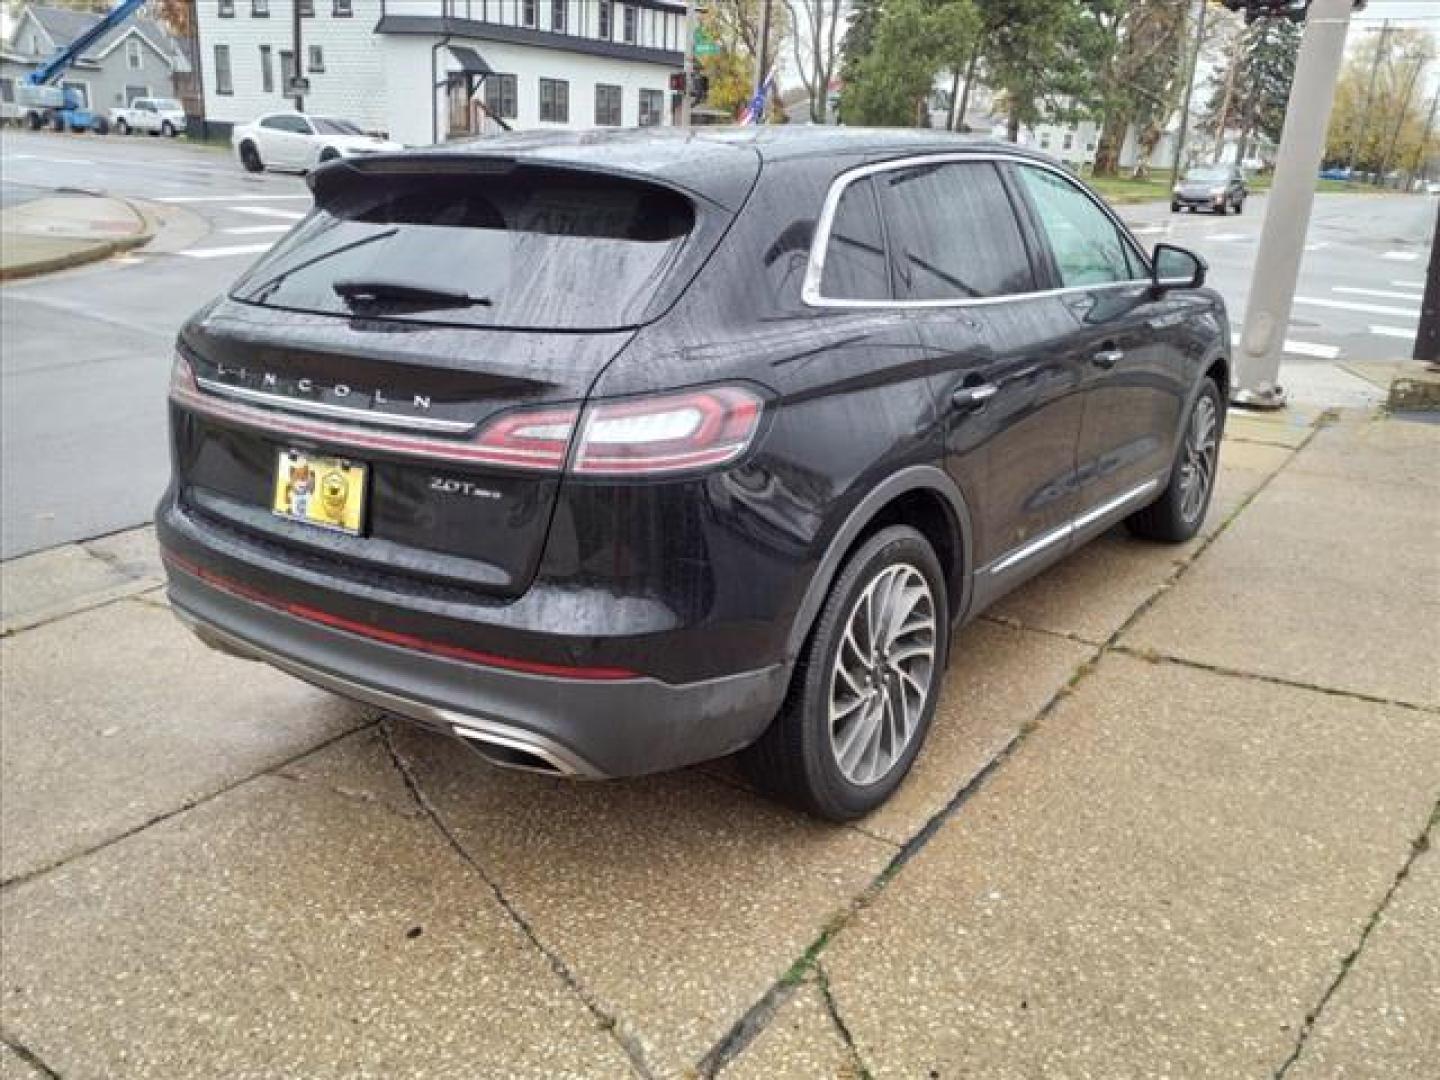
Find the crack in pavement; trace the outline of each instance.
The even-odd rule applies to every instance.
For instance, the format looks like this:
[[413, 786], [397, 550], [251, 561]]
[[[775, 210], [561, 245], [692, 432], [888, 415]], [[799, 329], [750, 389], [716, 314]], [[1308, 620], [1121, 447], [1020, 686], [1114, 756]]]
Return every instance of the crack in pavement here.
[[701, 1060], [696, 1070], [703, 1077], [712, 1077], [740, 1055], [773, 1018], [775, 989], [788, 982], [793, 983], [818, 966], [821, 953], [856, 916], [876, 901], [890, 882], [1020, 748], [1026, 740], [1096, 667], [1108, 653], [1119, 651], [1119, 639], [1163, 597], [1167, 594], [1269, 486], [1295, 461], [1321, 428], [1313, 427], [1286, 460], [1235, 507], [1210, 536], [1203, 538], [1187, 560], [1177, 563], [1172, 573], [1075, 669], [1068, 681], [1029, 719], [1022, 723], [1014, 735], [905, 843], [865, 889], [852, 900], [848, 908], [829, 923], [780, 979], [733, 1024], [731, 1028]]
[[8, 1035], [0, 1035], [0, 1041], [18, 1057], [48, 1080], [61, 1080], [61, 1075], [49, 1065], [27, 1046]]
[[654, 1074], [644, 1059], [643, 1051], [635, 1037], [622, 1033], [617, 1016], [604, 1007], [596, 996], [585, 987], [561, 956], [545, 944], [531, 923], [506, 895], [498, 883], [469, 852], [445, 822], [437, 809], [424, 792], [410, 767], [394, 744], [387, 718], [381, 718], [380, 727], [386, 749], [406, 788], [424, 815], [463, 862], [471, 868], [492, 893], [496, 902], [530, 943], [548, 963], [552, 970], [612, 1037], [628, 1059], [635, 1072], [645, 1080], [652, 1080]]
[[1340, 968], [1314, 1008], [1308, 1012], [1291, 1053], [1274, 1073], [1275, 1080], [1282, 1080], [1300, 1057], [1313, 1031], [1329, 1003], [1340, 988], [1365, 948], [1373, 932], [1379, 924], [1401, 885], [1405, 881], [1418, 857], [1432, 847], [1431, 836], [1440, 824], [1440, 800], [1437, 800], [1424, 827], [1412, 842], [1405, 861], [1393, 878], [1384, 896], [1367, 921], [1354, 948], [1340, 961]]
[[860, 1080], [872, 1080], [874, 1074], [867, 1066], [851, 1033], [840, 1013], [837, 1001], [831, 989], [828, 976], [818, 959], [814, 966], [816, 977], [816, 984], [819, 990], [827, 1013], [832, 1024], [847, 1049], [852, 1065]]

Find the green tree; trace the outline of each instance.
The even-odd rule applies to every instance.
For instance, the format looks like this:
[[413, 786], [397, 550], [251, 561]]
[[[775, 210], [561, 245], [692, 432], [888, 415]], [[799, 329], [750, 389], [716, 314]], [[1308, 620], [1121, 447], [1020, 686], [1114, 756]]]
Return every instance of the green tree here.
[[1247, 159], [1257, 135], [1276, 143], [1280, 138], [1302, 32], [1299, 26], [1287, 19], [1266, 18], [1237, 33], [1225, 63], [1213, 73], [1210, 82], [1210, 98], [1200, 127], [1214, 138], [1218, 159], [1228, 130], [1238, 129], [1240, 133], [1239, 161]]
[[1378, 174], [1395, 165], [1413, 172], [1431, 156], [1440, 151], [1440, 117], [1433, 112], [1435, 91], [1425, 92], [1435, 51], [1431, 36], [1411, 29], [1391, 29], [1388, 33], [1365, 39], [1350, 55], [1338, 81], [1324, 156], [1327, 163], [1350, 166], [1360, 171]]
[[1101, 61], [1097, 81], [1097, 112], [1102, 118], [1094, 168], [1095, 175], [1108, 176], [1118, 173], [1119, 157], [1128, 130], [1133, 125], [1137, 132], [1142, 165], [1157, 144], [1175, 107], [1185, 67], [1184, 50], [1192, 4], [1172, 0], [1110, 0], [1091, 8], [1096, 22], [1095, 44]]
[[[720, 52], [700, 60], [701, 69], [710, 81], [705, 104], [734, 114], [753, 96], [756, 64], [760, 46], [763, 0], [711, 0], [701, 21], [707, 33], [720, 47]], [[788, 16], [783, 5], [777, 2], [772, 4], [767, 53], [772, 67], [789, 32]], [[778, 100], [771, 107], [778, 110]]]
[[845, 115], [848, 88], [858, 80], [861, 62], [873, 51], [882, 17], [885, 0], [855, 0], [842, 46], [841, 80], [842, 92], [840, 109], [843, 118], [848, 119]]
[[976, 0], [981, 26], [979, 48], [987, 83], [997, 92], [1007, 117], [1008, 137], [1016, 142], [1021, 126], [1032, 126], [1045, 118], [1065, 119], [1083, 115], [1095, 105], [1097, 62], [1105, 52], [1104, 30], [1094, 17], [1091, 5], [1083, 0]]
[[972, 52], [980, 20], [972, 0], [887, 0], [876, 24], [868, 51], [848, 58], [852, 72], [843, 92], [842, 114], [847, 122], [887, 126], [912, 126], [929, 120], [926, 104], [937, 73]]

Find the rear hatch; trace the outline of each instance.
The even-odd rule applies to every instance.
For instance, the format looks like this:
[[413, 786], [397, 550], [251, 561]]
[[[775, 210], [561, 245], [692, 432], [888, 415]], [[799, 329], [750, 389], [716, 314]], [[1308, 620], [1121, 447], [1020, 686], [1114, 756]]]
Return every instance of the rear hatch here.
[[549, 526], [571, 433], [562, 423], [640, 326], [665, 310], [703, 262], [730, 222], [730, 213], [692, 193], [641, 178], [504, 158], [383, 157], [329, 167], [316, 176], [316, 209], [221, 300], [182, 330], [172, 394], [176, 464], [182, 504], [215, 525], [299, 558], [328, 557], [340, 573], [409, 577], [501, 597], [522, 593], [533, 577]]

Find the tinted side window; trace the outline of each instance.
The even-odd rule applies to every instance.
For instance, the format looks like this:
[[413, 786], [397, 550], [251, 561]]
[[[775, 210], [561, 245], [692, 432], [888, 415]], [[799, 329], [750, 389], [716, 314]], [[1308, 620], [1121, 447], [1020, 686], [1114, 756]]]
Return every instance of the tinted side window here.
[[1063, 286], [1082, 286], [1130, 280], [1134, 275], [1127, 260], [1126, 247], [1115, 224], [1084, 192], [1069, 181], [1047, 170], [1022, 165], [1016, 170], [1034, 205], [1053, 253]]
[[883, 240], [872, 182], [867, 178], [850, 184], [844, 191], [837, 207], [826, 246], [820, 292], [823, 297], [834, 299], [889, 299], [891, 294]]
[[896, 299], [958, 299], [995, 296], [1032, 291], [1036, 286], [1017, 220], [996, 168], [986, 161], [905, 167], [876, 175], [897, 276]]

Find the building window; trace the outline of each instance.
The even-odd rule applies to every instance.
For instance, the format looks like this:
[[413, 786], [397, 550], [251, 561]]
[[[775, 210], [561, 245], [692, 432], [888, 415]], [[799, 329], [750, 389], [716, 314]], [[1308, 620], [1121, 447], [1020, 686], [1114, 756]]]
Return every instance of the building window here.
[[235, 14], [235, 7], [234, 0], [218, 0], [218, 17], [223, 18], [233, 18]]
[[495, 74], [487, 77], [484, 83], [484, 97], [486, 110], [492, 116], [504, 119], [515, 119], [518, 114], [518, 85], [516, 76], [507, 74]]
[[8, 76], [4, 77], [0, 77], [0, 102], [13, 105], [15, 97], [15, 81], [13, 77]]
[[268, 93], [274, 93], [274, 74], [272, 60], [272, 48], [268, 45], [259, 45], [262, 91]]
[[269, 0], [252, 0], [252, 17], [257, 18], [268, 18], [270, 14], [269, 5]]
[[653, 126], [661, 126], [663, 118], [663, 110], [664, 94], [661, 90], [647, 89], [640, 89], [639, 94], [639, 123], [640, 127]]
[[124, 89], [122, 101], [125, 107], [133, 107], [135, 101], [140, 98], [146, 98], [150, 97], [148, 86], [127, 85]]
[[613, 28], [612, 24], [613, 14], [613, 5], [612, 0], [600, 0], [598, 11], [598, 37], [603, 40], [611, 40], [613, 36]]
[[567, 0], [552, 0], [552, 30], [559, 33], [564, 33], [567, 29]]
[[539, 119], [543, 122], [568, 123], [569, 119], [568, 96], [568, 81], [540, 78], [539, 83], [540, 105]]
[[522, 0], [521, 7], [521, 20], [523, 25], [527, 27], [535, 27], [537, 23], [537, 0]]
[[625, 5], [623, 9], [623, 38], [625, 42], [632, 44], [636, 43], [637, 23], [637, 11], [632, 5]]
[[126, 41], [126, 56], [128, 70], [140, 70], [144, 67], [140, 41], [133, 37]]
[[218, 95], [233, 95], [233, 88], [231, 68], [230, 46], [218, 43], [214, 48], [215, 90]]
[[334, 17], [351, 17], [353, 13], [352, 0], [333, 0], [333, 8], [332, 13]]
[[1067, 131], [1064, 135], [1062, 144], [1064, 149], [1068, 150], [1073, 148], [1074, 142], [1074, 137], [1073, 132]]
[[611, 85], [597, 84], [595, 94], [595, 123], [597, 127], [614, 126], [622, 126], [622, 87]]
[[281, 93], [289, 93], [291, 84], [297, 74], [293, 52], [286, 50], [280, 50], [279, 59], [281, 86]]
[[314, 8], [314, 0], [297, 0], [299, 7], [299, 12], [302, 17], [313, 17], [315, 13]]
[[323, 50], [321, 46], [315, 45], [311, 45], [309, 48], [308, 71], [312, 72], [323, 73], [325, 69], [324, 64]]

